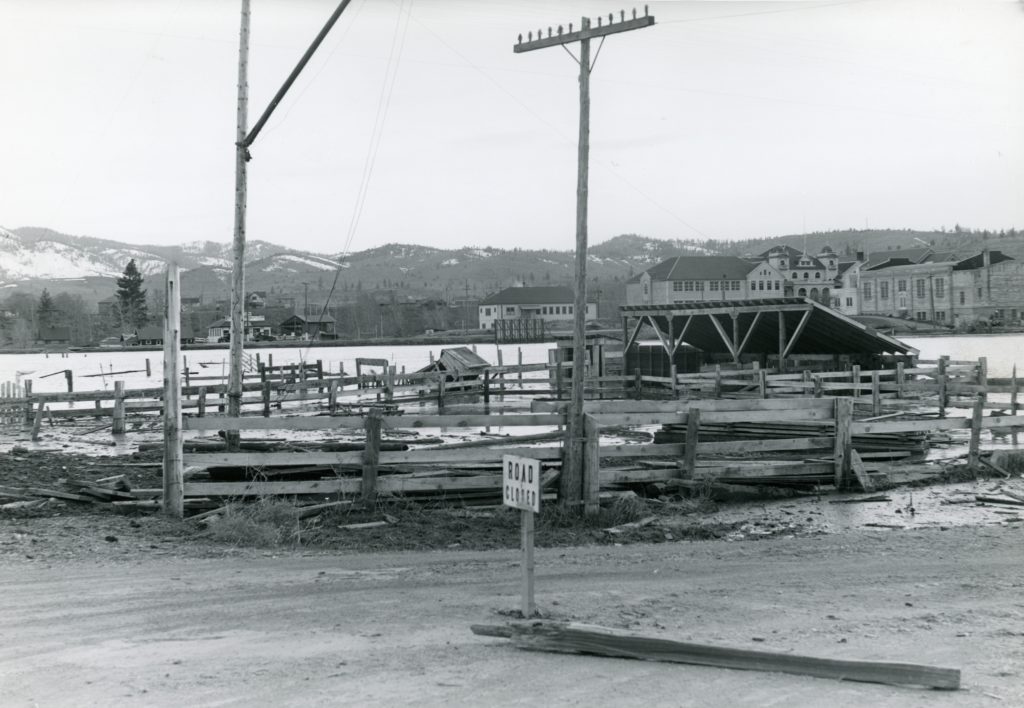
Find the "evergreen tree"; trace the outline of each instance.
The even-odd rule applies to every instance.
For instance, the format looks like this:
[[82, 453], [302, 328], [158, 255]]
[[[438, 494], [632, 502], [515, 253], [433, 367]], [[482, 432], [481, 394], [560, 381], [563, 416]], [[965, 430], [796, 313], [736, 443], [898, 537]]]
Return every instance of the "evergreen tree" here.
[[58, 313], [53, 301], [47, 289], [44, 289], [40, 297], [36, 313], [36, 320], [38, 328], [41, 331], [54, 325], [56, 321]]
[[122, 276], [117, 279], [117, 299], [121, 327], [126, 326], [137, 329], [145, 325], [148, 320], [148, 315], [146, 301], [146, 292], [142, 287], [143, 279], [136, 266], [135, 260], [131, 259], [125, 268]]

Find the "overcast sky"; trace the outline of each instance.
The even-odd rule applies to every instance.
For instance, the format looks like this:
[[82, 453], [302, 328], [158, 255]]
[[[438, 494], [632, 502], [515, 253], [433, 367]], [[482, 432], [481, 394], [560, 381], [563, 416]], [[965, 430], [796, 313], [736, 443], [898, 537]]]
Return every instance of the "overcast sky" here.
[[[649, 2], [656, 26], [608, 37], [592, 74], [590, 243], [628, 232], [663, 238], [740, 238], [846, 228], [1024, 227], [1024, 5], [1014, 0], [838, 0], [782, 2]], [[518, 34], [633, 7], [621, 3], [530, 0], [354, 0], [252, 148], [248, 237], [321, 252], [357, 251], [385, 243], [573, 249], [578, 111], [577, 64], [559, 47], [522, 54], [511, 51]], [[69, 233], [151, 244], [231, 240], [239, 0], [1, 0], [0, 5], [0, 226], [46, 226]], [[253, 0], [249, 124], [253, 123], [335, 5], [334, 0]]]

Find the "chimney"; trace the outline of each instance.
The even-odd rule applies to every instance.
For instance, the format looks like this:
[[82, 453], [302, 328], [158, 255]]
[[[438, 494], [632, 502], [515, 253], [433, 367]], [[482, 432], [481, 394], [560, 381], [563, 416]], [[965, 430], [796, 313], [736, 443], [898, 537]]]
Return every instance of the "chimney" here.
[[987, 268], [991, 265], [991, 261], [990, 252], [988, 248], [984, 248], [982, 252], [983, 262], [983, 266]]

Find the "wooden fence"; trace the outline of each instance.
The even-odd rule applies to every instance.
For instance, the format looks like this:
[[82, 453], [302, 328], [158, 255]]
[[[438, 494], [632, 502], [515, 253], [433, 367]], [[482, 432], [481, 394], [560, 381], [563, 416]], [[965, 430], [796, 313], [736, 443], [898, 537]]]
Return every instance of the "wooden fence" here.
[[[874, 481], [886, 468], [871, 462], [871, 447], [860, 443], [874, 436], [957, 430], [969, 431], [969, 464], [978, 465], [982, 429], [1024, 425], [1024, 416], [982, 417], [982, 400], [978, 396], [969, 417], [921, 420], [855, 420], [851, 397], [650, 401], [587, 401], [582, 503], [589, 512], [596, 511], [600, 492], [651, 483], [686, 484], [712, 480], [740, 483], [764, 483], [873, 488]], [[429, 494], [496, 498], [501, 487], [500, 466], [502, 454], [517, 454], [542, 460], [545, 489], [550, 489], [561, 466], [563, 447], [559, 434], [551, 446], [523, 447], [521, 436], [479, 443], [382, 452], [381, 431], [420, 430], [424, 428], [539, 427], [552, 431], [565, 424], [565, 402], [536, 401], [530, 414], [494, 415], [385, 415], [376, 410], [362, 416], [185, 417], [182, 427], [187, 431], [227, 430], [344, 431], [363, 440], [363, 450], [294, 452], [208, 452], [183, 454], [184, 464], [197, 468], [232, 469], [248, 474], [246, 481], [186, 481], [183, 497], [242, 497], [260, 495], [360, 496], [366, 502], [380, 494], [414, 496]], [[701, 439], [706, 429], [722, 424], [770, 424], [812, 424], [823, 427], [822, 434], [748, 440]], [[601, 432], [651, 424], [681, 426], [687, 432], [684, 443], [613, 444]], [[268, 481], [294, 470], [306, 473], [319, 468], [326, 473], [325, 479]]]

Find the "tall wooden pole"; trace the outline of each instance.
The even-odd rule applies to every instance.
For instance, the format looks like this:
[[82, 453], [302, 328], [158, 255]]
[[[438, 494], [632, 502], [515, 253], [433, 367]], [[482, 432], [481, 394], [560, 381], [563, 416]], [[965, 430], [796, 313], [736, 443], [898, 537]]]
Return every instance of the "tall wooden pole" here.
[[[228, 388], [228, 417], [239, 417], [241, 412], [244, 335], [244, 267], [247, 189], [247, 173], [246, 164], [250, 155], [244, 143], [247, 136], [248, 104], [248, 86], [247, 79], [249, 44], [250, 0], [242, 0], [239, 52], [236, 141], [235, 206], [233, 245], [233, 265], [231, 298], [230, 361]], [[238, 450], [239, 434], [237, 430], [228, 430], [226, 434], [228, 450]]]
[[[568, 427], [569, 445], [566, 450], [566, 466], [560, 478], [560, 499], [564, 505], [577, 506], [582, 499], [582, 472], [584, 425], [584, 412], [583, 407], [585, 371], [586, 274], [587, 256], [589, 137], [590, 92], [589, 88], [590, 68], [590, 38], [583, 38], [580, 42], [579, 106], [579, 124], [576, 223], [574, 324], [573, 339], [573, 362]], [[589, 18], [582, 18], [582, 30], [588, 30], [590, 23]]]
[[546, 38], [539, 29], [535, 38], [530, 31], [525, 42], [521, 34], [513, 50], [517, 53], [580, 42], [579, 66], [580, 104], [578, 155], [573, 350], [572, 380], [567, 420], [567, 443], [565, 447], [565, 463], [559, 479], [559, 497], [562, 505], [579, 510], [583, 497], [584, 413], [583, 407], [586, 355], [585, 348], [587, 230], [590, 90], [589, 81], [592, 68], [590, 40], [598, 37], [603, 39], [608, 35], [654, 25], [654, 18], [649, 16], [645, 7], [644, 16], [638, 17], [635, 9], [628, 20], [624, 11], [619, 12], [618, 22], [611, 14], [606, 25], [600, 17], [595, 28], [585, 16], [579, 30], [574, 31], [571, 23], [565, 33], [560, 25], [556, 32], [549, 26]]
[[180, 366], [180, 289], [179, 270], [177, 264], [170, 264], [167, 269], [164, 326], [163, 393], [163, 421], [164, 439], [162, 508], [164, 513], [176, 518], [183, 518], [183, 466], [181, 424], [182, 424]]

